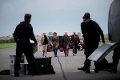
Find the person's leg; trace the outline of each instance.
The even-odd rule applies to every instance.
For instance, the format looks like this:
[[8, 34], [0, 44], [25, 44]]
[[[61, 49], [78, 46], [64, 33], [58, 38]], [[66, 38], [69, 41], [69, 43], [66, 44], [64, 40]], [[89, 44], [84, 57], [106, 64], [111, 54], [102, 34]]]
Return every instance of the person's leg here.
[[[89, 74], [91, 63], [91, 61], [87, 59], [93, 52], [96, 48], [97, 50], [98, 45], [98, 41], [89, 41], [85, 43], [85, 53], [86, 57], [85, 64], [86, 72], [88, 72]], [[95, 72], [98, 72], [98, 68], [96, 67], [98, 67], [98, 63], [96, 63], [95, 68]]]
[[54, 56], [57, 57], [57, 48], [55, 48], [53, 49], [54, 53]]
[[[94, 41], [90, 43], [93, 43], [89, 45], [92, 45], [90, 52], [90, 53], [89, 57], [98, 47], [99, 43], [98, 41]], [[97, 62], [94, 62], [95, 70], [94, 69], [95, 73], [98, 73], [99, 71], [99, 64], [101, 63]]]
[[47, 43], [45, 46], [45, 58], [47, 55]]
[[55, 48], [53, 49], [54, 55], [55, 58]]
[[95, 67], [95, 73], [96, 73], [100, 72], [98, 71], [99, 69], [99, 65], [100, 63], [95, 61], [94, 63]]
[[25, 47], [27, 47], [24, 51], [24, 53], [28, 62], [32, 69], [32, 74], [33, 76], [38, 73], [37, 72], [35, 61], [35, 56], [34, 58], [33, 52], [32, 45], [30, 44]]
[[86, 68], [86, 73], [90, 73], [90, 71], [91, 61], [87, 59], [91, 53], [91, 50], [92, 46], [90, 46], [90, 42], [86, 42], [85, 45], [85, 52], [84, 53], [86, 57], [84, 64], [85, 70]]
[[69, 46], [70, 45], [66, 44], [66, 56], [68, 56], [69, 52]]
[[75, 56], [75, 46], [73, 46], [73, 56]]
[[42, 56], [44, 57], [45, 53], [45, 45], [42, 45], [42, 52], [43, 52]]
[[55, 48], [55, 54], [57, 58], [57, 50], [59, 49]]
[[17, 43], [16, 51], [16, 55], [14, 67], [14, 75], [15, 77], [19, 77], [20, 64], [22, 53], [22, 48], [21, 50], [22, 46], [18, 44]]
[[89, 73], [90, 73], [90, 71], [91, 61], [88, 59], [87, 59], [89, 55], [86, 55], [86, 59], [84, 63], [84, 67], [86, 71], [84, 72]]
[[69, 53], [69, 49], [67, 47], [66, 52], [67, 57]]
[[64, 44], [63, 46], [63, 50], [66, 58], [66, 44]]
[[113, 67], [110, 71], [109, 69], [109, 72], [117, 73], [117, 67], [119, 62], [120, 54], [120, 47], [118, 47], [114, 49], [113, 58]]
[[76, 44], [75, 49], [75, 54], [77, 54], [77, 50], [78, 46]]
[[65, 47], [65, 58], [67, 55], [67, 49]]

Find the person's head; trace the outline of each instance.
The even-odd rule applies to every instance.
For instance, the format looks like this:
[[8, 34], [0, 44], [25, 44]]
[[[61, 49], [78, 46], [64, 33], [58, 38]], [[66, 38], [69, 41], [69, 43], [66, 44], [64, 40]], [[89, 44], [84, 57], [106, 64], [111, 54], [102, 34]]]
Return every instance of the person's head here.
[[46, 35], [45, 31], [43, 34], [44, 35]]
[[83, 21], [87, 20], [86, 19], [85, 16], [82, 17]]
[[28, 13], [24, 15], [24, 21], [28, 22], [32, 21], [31, 20], [32, 15]]
[[67, 33], [66, 31], [64, 35], [67, 35]]
[[86, 12], [84, 15], [84, 19], [90, 19], [90, 13]]
[[53, 36], [56, 36], [58, 34], [55, 32], [54, 31]]
[[74, 30], [73, 35], [76, 35], [76, 32]]

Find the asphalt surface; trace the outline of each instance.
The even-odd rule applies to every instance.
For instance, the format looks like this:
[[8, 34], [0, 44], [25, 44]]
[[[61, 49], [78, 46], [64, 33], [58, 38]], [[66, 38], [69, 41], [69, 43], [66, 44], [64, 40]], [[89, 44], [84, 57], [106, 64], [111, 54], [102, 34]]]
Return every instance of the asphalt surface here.
[[[51, 57], [51, 63], [53, 67], [55, 72], [56, 72], [56, 74], [52, 74], [38, 75], [33, 76], [29, 75], [22, 75], [21, 73], [20, 77], [14, 77], [14, 75], [0, 75], [0, 80], [120, 80], [120, 63], [118, 66], [118, 73], [114, 74], [116, 73], [111, 73], [107, 71], [99, 71], [99, 73], [95, 73], [94, 70], [94, 64], [92, 60], [91, 63], [91, 72], [92, 73], [88, 74], [83, 71], [77, 70], [77, 68], [79, 68], [83, 66], [83, 63], [85, 59], [84, 52], [84, 50], [80, 51], [79, 50], [76, 56], [73, 56], [72, 51], [70, 48], [69, 52], [69, 56], [67, 57], [65, 57], [64, 53], [58, 51], [58, 57], [54, 57], [54, 56], [53, 52], [48, 52], [47, 57]], [[13, 48], [1, 49], [0, 50], [0, 71], [6, 70], [10, 70], [10, 59], [9, 55], [14, 55], [15, 53], [15, 47], [11, 47]], [[38, 51], [34, 54], [35, 58], [40, 58], [42, 57], [42, 53], [41, 46], [39, 46]], [[114, 52], [112, 52], [106, 56], [106, 59], [109, 61], [107, 62], [112, 62], [112, 53]], [[25, 62], [27, 62], [26, 60]]]

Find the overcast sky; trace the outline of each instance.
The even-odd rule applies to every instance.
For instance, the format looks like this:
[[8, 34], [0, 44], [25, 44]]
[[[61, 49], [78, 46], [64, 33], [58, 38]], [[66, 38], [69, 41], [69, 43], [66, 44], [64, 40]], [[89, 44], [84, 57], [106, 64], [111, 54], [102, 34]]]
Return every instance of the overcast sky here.
[[0, 36], [3, 36], [12, 35], [17, 24], [24, 20], [24, 14], [26, 13], [30, 13], [32, 14], [32, 18], [31, 23], [33, 27], [35, 36], [36, 35], [40, 35], [44, 32], [48, 33], [49, 32], [53, 32], [55, 31], [60, 35], [67, 31], [69, 35], [73, 33], [73, 31], [80, 32], [81, 32], [80, 23], [81, 25], [82, 20], [82, 16], [83, 16], [85, 12], [89, 12], [91, 15], [91, 19], [95, 20], [101, 27], [105, 35], [106, 34], [108, 33], [108, 15], [110, 4], [111, 4], [113, 0], [0, 0]]

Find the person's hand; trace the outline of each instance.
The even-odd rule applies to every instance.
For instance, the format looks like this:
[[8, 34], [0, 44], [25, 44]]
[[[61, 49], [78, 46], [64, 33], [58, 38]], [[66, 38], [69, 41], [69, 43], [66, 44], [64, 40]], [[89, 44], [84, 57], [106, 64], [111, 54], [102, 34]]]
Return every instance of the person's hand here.
[[105, 44], [105, 41], [102, 41], [103, 44]]
[[38, 43], [36, 41], [34, 45], [38, 45]]

